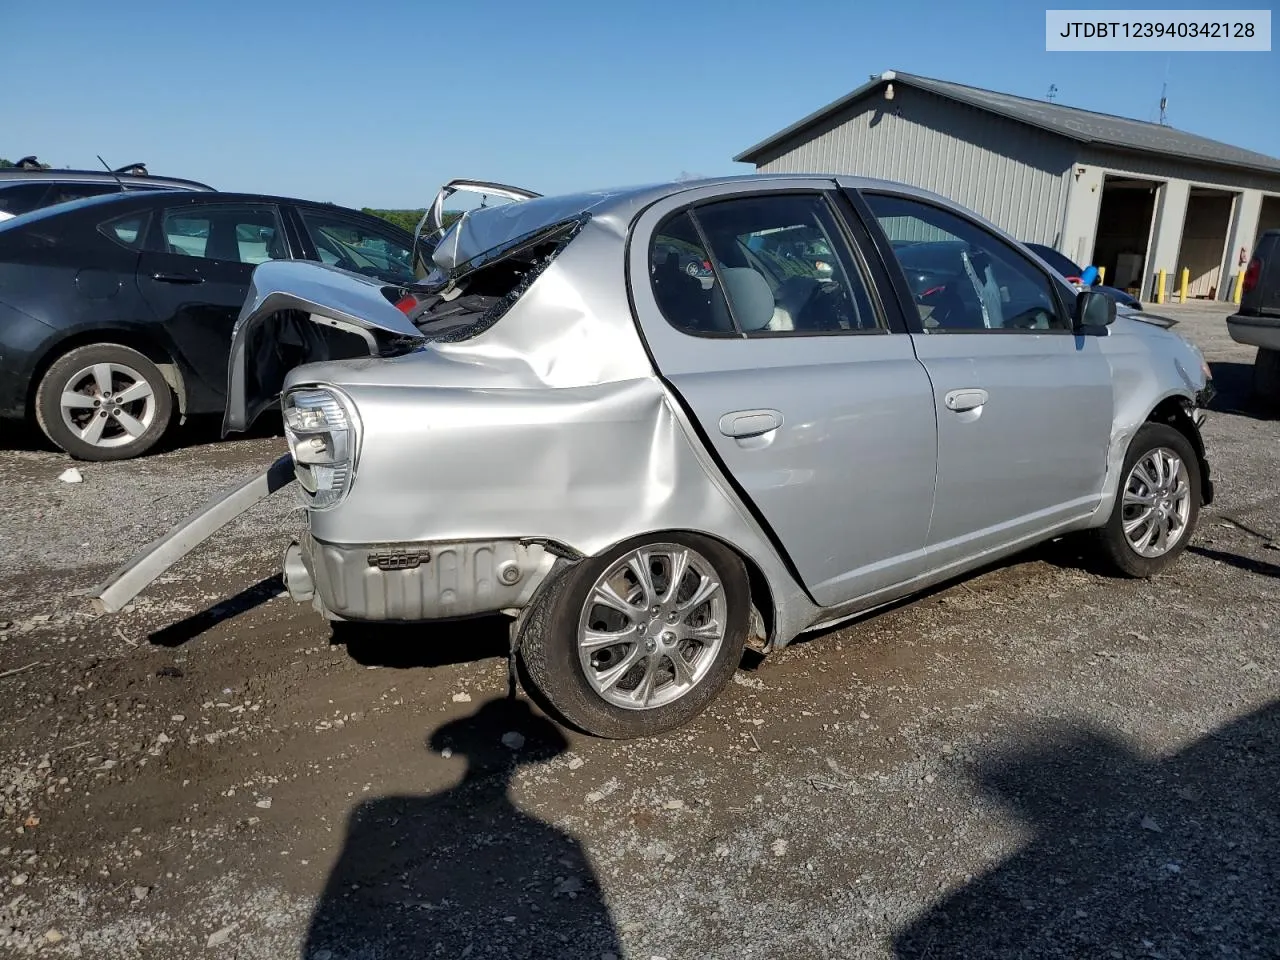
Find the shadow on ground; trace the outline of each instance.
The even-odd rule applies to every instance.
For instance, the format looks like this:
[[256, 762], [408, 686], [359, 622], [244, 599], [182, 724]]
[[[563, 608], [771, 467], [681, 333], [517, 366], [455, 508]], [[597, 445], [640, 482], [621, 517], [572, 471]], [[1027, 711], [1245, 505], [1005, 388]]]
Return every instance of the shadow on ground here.
[[[514, 960], [620, 957], [622, 953], [608, 908], [586, 855], [574, 837], [518, 809], [509, 793], [519, 765], [544, 761], [565, 752], [568, 745], [560, 731], [521, 700], [495, 700], [484, 703], [475, 714], [448, 724], [431, 735], [429, 748], [466, 758], [467, 770], [458, 786], [434, 794], [381, 797], [361, 804], [349, 819], [344, 847], [313, 916], [302, 960], [343, 960], [356, 957], [405, 958], [505, 957]], [[503, 743], [513, 733], [525, 738], [517, 750]]]
[[1280, 946], [1280, 703], [1276, 702], [1214, 732], [1169, 758], [1149, 761], [1113, 737], [1090, 730], [1070, 730], [979, 765], [975, 772], [980, 788], [1025, 821], [1035, 835], [1023, 849], [930, 910], [896, 938], [898, 958], [1030, 958], [1035, 957], [1274, 958]]
[[250, 587], [246, 587], [234, 596], [218, 601], [213, 606], [161, 628], [147, 635], [147, 641], [158, 647], [179, 647], [220, 624], [265, 603], [273, 597], [279, 596], [284, 587], [284, 578], [277, 574], [271, 577], [265, 577]]
[[1277, 410], [1255, 395], [1253, 388], [1253, 364], [1236, 362], [1210, 362], [1210, 367], [1213, 377], [1216, 393], [1209, 405], [1213, 411], [1242, 415], [1263, 420], [1276, 419]]
[[[1280, 565], [1252, 558], [1239, 554], [1194, 545], [1188, 548], [1189, 552], [1203, 557], [1221, 562], [1257, 575], [1275, 578], [1280, 577]], [[1277, 784], [1278, 794], [1280, 796], [1280, 784]]]

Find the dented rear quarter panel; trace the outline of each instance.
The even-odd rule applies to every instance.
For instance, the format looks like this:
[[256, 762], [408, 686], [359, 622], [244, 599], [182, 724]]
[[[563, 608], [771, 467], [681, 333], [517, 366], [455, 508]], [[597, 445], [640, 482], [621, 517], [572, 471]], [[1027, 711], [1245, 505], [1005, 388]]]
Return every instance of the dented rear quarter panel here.
[[681, 408], [654, 372], [631, 313], [624, 273], [626, 222], [595, 217], [499, 321], [467, 341], [431, 344], [406, 356], [328, 362], [297, 367], [286, 379], [285, 389], [312, 384], [335, 386], [351, 400], [359, 420], [359, 448], [351, 491], [336, 509], [310, 512], [310, 532], [319, 542], [340, 545], [402, 544], [463, 540], [546, 540], [584, 555], [597, 554], [634, 535], [681, 529], [713, 536], [743, 553], [765, 576], [773, 604], [775, 635], [785, 641], [815, 621], [818, 611], [705, 450]]

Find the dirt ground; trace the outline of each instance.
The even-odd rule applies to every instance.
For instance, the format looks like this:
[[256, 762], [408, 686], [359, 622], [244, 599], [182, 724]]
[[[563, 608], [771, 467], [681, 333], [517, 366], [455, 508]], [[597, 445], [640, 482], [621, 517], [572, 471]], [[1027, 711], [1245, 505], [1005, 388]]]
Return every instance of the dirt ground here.
[[1247, 397], [1251, 352], [1229, 341], [1218, 306], [1165, 307], [1208, 354], [1221, 392], [1205, 432], [1219, 495], [1172, 573], [1144, 583], [1095, 575], [1070, 543], [1055, 544], [850, 626], [806, 639], [738, 674], [722, 698], [692, 726], [659, 740], [615, 744], [564, 732], [521, 699], [507, 702], [502, 624], [338, 632], [282, 595], [277, 562], [299, 519], [288, 493], [269, 499], [115, 616], [96, 618], [77, 595], [213, 492], [254, 472], [284, 447], [272, 432], [221, 444], [208, 424], [185, 431], [177, 447], [135, 462], [80, 465], [83, 484], [57, 480], [70, 461], [19, 435], [0, 451], [0, 870], [0, 956], [356, 960], [408, 957], [676, 958], [1280, 957], [1280, 526], [1280, 425]]

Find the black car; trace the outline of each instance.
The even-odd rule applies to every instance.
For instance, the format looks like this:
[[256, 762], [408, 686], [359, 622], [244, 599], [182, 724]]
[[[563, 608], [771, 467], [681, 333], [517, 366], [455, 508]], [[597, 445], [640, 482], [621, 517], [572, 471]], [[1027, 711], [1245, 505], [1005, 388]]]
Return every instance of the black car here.
[[215, 189], [198, 181], [150, 175], [142, 162], [113, 170], [90, 171], [50, 169], [39, 166], [34, 157], [25, 157], [17, 166], [0, 170], [0, 222], [52, 205], [90, 197], [118, 193], [128, 190], [185, 190], [209, 192]]
[[327, 204], [250, 194], [132, 191], [57, 205], [0, 223], [0, 417], [33, 419], [54, 444], [85, 461], [135, 457], [153, 446], [170, 426], [175, 408], [183, 416], [223, 412], [232, 326], [246, 298], [254, 265], [270, 259], [313, 260], [401, 285], [415, 280], [412, 236], [396, 226], [360, 212]]
[[[1077, 284], [1082, 282], [1083, 269], [1057, 250], [1042, 244], [1034, 243], [1025, 243], [1024, 245], [1070, 282]], [[1126, 291], [1122, 289], [1095, 283], [1091, 288], [1107, 295], [1118, 303], [1137, 311], [1143, 310], [1141, 302]]]

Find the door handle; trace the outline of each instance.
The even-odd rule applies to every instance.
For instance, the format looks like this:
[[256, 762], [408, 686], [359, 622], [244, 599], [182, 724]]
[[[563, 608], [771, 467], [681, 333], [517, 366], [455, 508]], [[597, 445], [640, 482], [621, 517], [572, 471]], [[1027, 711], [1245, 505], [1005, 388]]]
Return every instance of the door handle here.
[[204, 278], [190, 274], [180, 273], [156, 272], [151, 275], [152, 279], [157, 281], [176, 284], [198, 284], [204, 282]]
[[971, 410], [985, 405], [989, 398], [987, 391], [979, 388], [956, 389], [947, 393], [944, 398], [945, 407], [955, 412], [962, 412]]
[[778, 411], [770, 409], [736, 411], [727, 413], [720, 418], [719, 429], [724, 436], [740, 439], [757, 436], [768, 433], [779, 428], [784, 422], [783, 415]]

